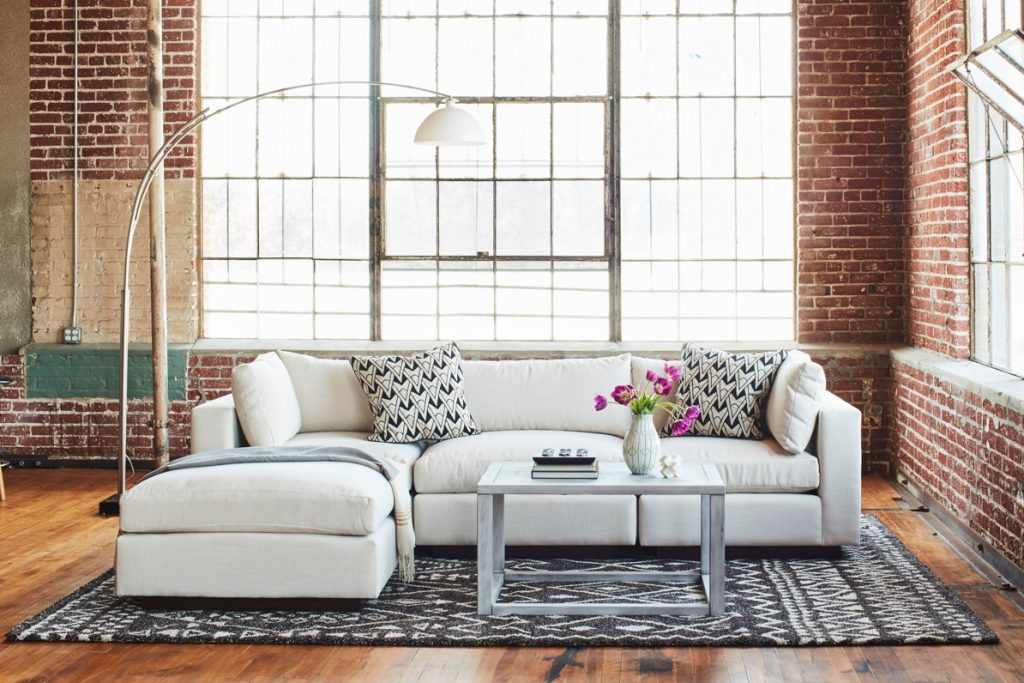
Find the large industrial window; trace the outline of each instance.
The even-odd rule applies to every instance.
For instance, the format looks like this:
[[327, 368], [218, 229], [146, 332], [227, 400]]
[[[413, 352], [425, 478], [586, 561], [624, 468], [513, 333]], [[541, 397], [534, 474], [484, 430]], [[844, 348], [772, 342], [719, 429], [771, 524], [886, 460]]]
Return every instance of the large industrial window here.
[[640, 341], [792, 339], [793, 335], [792, 65], [792, 3], [775, 0], [380, 0], [203, 0], [202, 94], [204, 107], [287, 84], [340, 79], [392, 81], [450, 92], [485, 125], [490, 143], [481, 147], [437, 149], [412, 145], [412, 131], [435, 103], [409, 90], [364, 87], [322, 88], [243, 106], [207, 124], [202, 134], [204, 335], [210, 337], [424, 340], [611, 340]]
[[[973, 91], [969, 91], [968, 127], [969, 143], [971, 263], [973, 307], [973, 353], [974, 359], [1024, 376], [1024, 279], [1024, 164], [1022, 160], [1024, 145], [1020, 131], [1005, 121], [996, 110], [989, 108]], [[1021, 26], [1021, 6], [1017, 0], [970, 0], [968, 21], [970, 49], [975, 49], [1004, 30]]]

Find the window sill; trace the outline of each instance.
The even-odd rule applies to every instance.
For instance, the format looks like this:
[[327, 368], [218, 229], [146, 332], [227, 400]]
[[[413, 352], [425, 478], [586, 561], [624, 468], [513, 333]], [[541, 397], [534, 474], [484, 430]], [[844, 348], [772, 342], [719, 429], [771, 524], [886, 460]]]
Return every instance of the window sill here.
[[1024, 378], [1012, 374], [974, 361], [951, 359], [928, 350], [916, 348], [903, 348], [892, 351], [893, 360], [929, 374], [990, 401], [1019, 413], [1024, 413]]
[[[460, 349], [467, 358], [529, 358], [594, 357], [628, 353], [668, 358], [678, 357], [682, 344], [623, 342], [459, 342]], [[289, 340], [217, 339], [205, 338], [196, 341], [192, 350], [197, 353], [213, 353], [262, 352], [276, 350], [284, 350], [322, 355], [340, 356], [367, 353], [409, 353], [422, 351], [438, 343], [425, 341], [401, 342], [397, 341], [379, 342], [334, 340]], [[810, 354], [848, 355], [861, 355], [865, 353], [888, 353], [897, 347], [893, 345], [821, 344], [800, 344], [795, 342], [763, 341], [759, 342], [701, 342], [702, 345], [736, 352], [773, 350], [782, 348], [802, 350]]]

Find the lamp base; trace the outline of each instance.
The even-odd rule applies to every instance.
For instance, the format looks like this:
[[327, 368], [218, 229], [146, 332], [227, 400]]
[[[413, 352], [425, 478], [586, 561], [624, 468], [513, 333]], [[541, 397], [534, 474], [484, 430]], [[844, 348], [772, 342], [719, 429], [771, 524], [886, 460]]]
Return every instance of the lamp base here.
[[107, 498], [100, 501], [99, 506], [99, 514], [102, 516], [119, 516], [119, 494], [115, 493]]

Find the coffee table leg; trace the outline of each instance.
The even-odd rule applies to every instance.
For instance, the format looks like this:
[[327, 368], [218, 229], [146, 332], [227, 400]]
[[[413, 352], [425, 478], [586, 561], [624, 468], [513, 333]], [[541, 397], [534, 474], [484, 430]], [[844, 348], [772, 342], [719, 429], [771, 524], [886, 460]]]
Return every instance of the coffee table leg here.
[[505, 505], [505, 498], [503, 494], [493, 495], [493, 527], [492, 540], [493, 550], [492, 573], [495, 577], [494, 586], [499, 586], [504, 582], [505, 562], [505, 522], [504, 517]]
[[493, 496], [486, 494], [477, 494], [477, 522], [478, 570], [478, 615], [492, 615], [493, 578], [494, 544], [494, 515]]
[[710, 495], [701, 495], [701, 514], [700, 518], [701, 530], [700, 540], [701, 554], [701, 575], [709, 575], [710, 571], [709, 556], [710, 528]]
[[709, 563], [709, 592], [708, 599], [711, 616], [721, 616], [724, 612], [725, 549], [724, 538], [724, 495], [715, 494], [710, 496], [709, 515], [710, 536], [708, 545]]

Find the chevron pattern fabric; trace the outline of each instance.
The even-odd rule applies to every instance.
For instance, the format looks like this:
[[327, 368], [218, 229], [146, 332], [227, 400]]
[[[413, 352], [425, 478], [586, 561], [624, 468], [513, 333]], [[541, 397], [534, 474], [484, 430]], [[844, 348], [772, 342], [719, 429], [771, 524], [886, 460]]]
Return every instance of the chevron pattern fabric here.
[[352, 368], [369, 402], [374, 418], [372, 434], [368, 437], [371, 442], [406, 443], [424, 440], [443, 440], [480, 433], [465, 402], [463, 377], [459, 348], [454, 342], [410, 357], [396, 356], [363, 357], [353, 356], [350, 360]]
[[[113, 571], [109, 571], [41, 613], [14, 627], [6, 636], [9, 641], [55, 641], [85, 643], [258, 643], [429, 647], [531, 646], [564, 647], [608, 646], [633, 647], [738, 646], [852, 646], [898, 644], [996, 643], [998, 637], [960, 599], [902, 545], [875, 517], [863, 517], [861, 546], [844, 548], [836, 559], [730, 559], [726, 565], [726, 611], [721, 617], [648, 616], [477, 615], [476, 560], [417, 557], [415, 581], [406, 583], [393, 578], [378, 599], [368, 601], [361, 611], [146, 611], [132, 600], [115, 597]], [[522, 581], [505, 584], [500, 599], [530, 602], [606, 603], [683, 602], [700, 600], [696, 586], [659, 582], [605, 583], [601, 582], [551, 583]], [[696, 561], [606, 557], [591, 560], [509, 559], [509, 570], [640, 571], [684, 571], [698, 568]]]
[[[734, 354], [688, 344], [683, 347], [681, 355], [682, 381], [678, 390], [677, 403], [683, 406], [698, 405], [701, 411], [687, 435], [726, 437], [759, 440], [765, 438], [766, 430], [763, 421], [764, 408], [776, 374], [788, 351], [759, 354]], [[670, 426], [666, 425], [665, 435], [670, 435]]]

